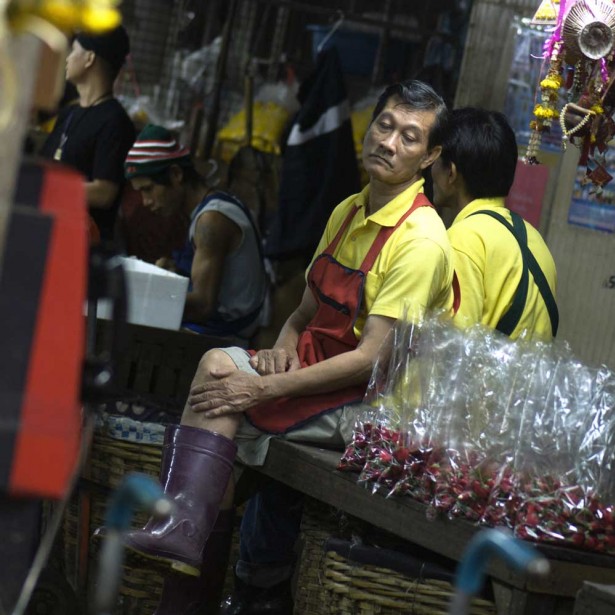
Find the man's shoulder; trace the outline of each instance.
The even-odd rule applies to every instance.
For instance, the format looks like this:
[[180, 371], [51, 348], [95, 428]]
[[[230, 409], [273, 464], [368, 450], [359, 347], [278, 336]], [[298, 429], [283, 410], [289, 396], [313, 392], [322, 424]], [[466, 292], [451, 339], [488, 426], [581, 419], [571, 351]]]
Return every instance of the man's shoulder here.
[[90, 108], [94, 112], [94, 116], [98, 118], [98, 123], [101, 130], [110, 131], [120, 131], [124, 134], [131, 137], [133, 141], [136, 137], [135, 127], [127, 112], [123, 106], [117, 99], [113, 98], [100, 105]]
[[404, 233], [408, 237], [424, 238], [429, 239], [439, 244], [448, 243], [446, 229], [440, 216], [434, 208], [429, 206], [423, 206], [416, 209], [411, 215], [406, 218], [403, 225], [404, 229]]

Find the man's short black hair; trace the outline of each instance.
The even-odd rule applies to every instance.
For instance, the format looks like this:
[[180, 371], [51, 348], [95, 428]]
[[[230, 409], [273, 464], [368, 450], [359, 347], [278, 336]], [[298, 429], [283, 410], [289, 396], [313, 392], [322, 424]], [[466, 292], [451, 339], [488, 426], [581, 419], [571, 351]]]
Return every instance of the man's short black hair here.
[[513, 182], [517, 165], [518, 151], [515, 135], [506, 118], [502, 113], [478, 108], [460, 108], [452, 112], [443, 143], [442, 159], [446, 164], [455, 163], [458, 172], [463, 178], [467, 191], [472, 199], [484, 198], [507, 197]]
[[390, 98], [397, 97], [401, 101], [400, 105], [415, 110], [435, 111], [436, 118], [429, 135], [428, 144], [429, 149], [441, 144], [449, 113], [443, 98], [428, 84], [418, 80], [407, 80], [388, 86], [381, 94], [373, 111], [372, 120], [373, 122], [382, 111]]

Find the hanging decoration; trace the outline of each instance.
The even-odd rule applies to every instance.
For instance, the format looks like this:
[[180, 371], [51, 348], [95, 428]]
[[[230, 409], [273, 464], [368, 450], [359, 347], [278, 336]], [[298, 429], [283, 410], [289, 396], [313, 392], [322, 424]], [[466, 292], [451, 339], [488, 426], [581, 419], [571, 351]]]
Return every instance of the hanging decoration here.
[[605, 0], [543, 0], [534, 17], [533, 24], [552, 25], [552, 33], [544, 46], [543, 55], [545, 66], [530, 127], [532, 132], [525, 158], [527, 164], [537, 164], [542, 136], [551, 130], [554, 121], [558, 121], [562, 132], [562, 145], [565, 149], [570, 142], [581, 149], [580, 164], [586, 167], [586, 183], [593, 183], [595, 193], [600, 193], [604, 185], [613, 179], [605, 169], [604, 155], [615, 132], [615, 123], [612, 118], [615, 111], [615, 90], [612, 86], [615, 80], [615, 1]]

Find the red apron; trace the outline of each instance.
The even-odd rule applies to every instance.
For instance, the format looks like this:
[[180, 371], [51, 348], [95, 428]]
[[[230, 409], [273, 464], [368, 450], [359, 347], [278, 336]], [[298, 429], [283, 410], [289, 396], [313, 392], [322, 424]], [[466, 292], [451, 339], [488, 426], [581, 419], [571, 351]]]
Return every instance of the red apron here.
[[[382, 228], [379, 232], [359, 269], [355, 270], [341, 265], [332, 255], [359, 207], [353, 208], [345, 219], [333, 240], [326, 250], [315, 259], [308, 274], [307, 281], [318, 305], [316, 314], [299, 337], [297, 350], [301, 366], [305, 367], [355, 349], [359, 345], [353, 328], [362, 306], [365, 280], [383, 246], [392, 234], [417, 207], [432, 206], [424, 194], [418, 194], [409, 210], [404, 214], [395, 226]], [[248, 420], [261, 431], [279, 434], [292, 430], [321, 414], [335, 410], [347, 404], [361, 401], [365, 394], [367, 382], [330, 392], [299, 397], [285, 398], [257, 405], [246, 412]]]

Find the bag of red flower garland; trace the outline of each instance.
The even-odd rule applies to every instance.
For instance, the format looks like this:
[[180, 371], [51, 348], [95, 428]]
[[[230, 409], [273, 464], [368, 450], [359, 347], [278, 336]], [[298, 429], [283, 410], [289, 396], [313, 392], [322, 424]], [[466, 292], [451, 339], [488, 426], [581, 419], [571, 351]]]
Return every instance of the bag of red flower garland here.
[[408, 317], [406, 311], [406, 317], [398, 320], [390, 335], [390, 339], [381, 348], [376, 366], [372, 375], [365, 400], [375, 409], [376, 415], [375, 423], [371, 429], [364, 464], [359, 477], [359, 483], [369, 486], [375, 491], [384, 487], [388, 493], [402, 476], [414, 435], [407, 430], [407, 425], [415, 419], [416, 410], [420, 400], [420, 390], [417, 364], [415, 360], [419, 343], [421, 318]]
[[453, 514], [465, 517], [489, 526], [502, 525], [512, 528], [518, 499], [516, 485], [519, 450], [524, 432], [531, 431], [532, 419], [532, 410], [536, 405], [530, 390], [541, 391], [546, 385], [540, 377], [541, 372], [536, 366], [539, 355], [537, 347], [520, 340], [514, 341], [494, 331], [486, 340], [486, 344], [476, 371], [481, 375], [475, 386], [477, 400], [482, 400], [481, 416], [487, 417], [480, 438], [480, 449], [485, 458], [473, 473], [470, 492], [461, 497]]
[[399, 439], [399, 417], [401, 410], [399, 406], [399, 398], [395, 393], [397, 375], [403, 373], [402, 365], [406, 364], [413, 353], [418, 327], [404, 319], [399, 319], [382, 345], [367, 388], [364, 405], [357, 418], [352, 438], [338, 464], [337, 470], [361, 472], [364, 468], [373, 442], [374, 455], [379, 446], [384, 445], [386, 450], [393, 450], [393, 434], [397, 433], [395, 440]]
[[524, 345], [519, 361], [524, 375], [524, 384], [511, 405], [512, 409], [506, 424], [515, 437], [516, 444], [511, 459], [512, 472], [504, 474], [504, 486], [500, 489], [498, 485], [492, 494], [483, 521], [488, 525], [505, 524], [511, 527], [519, 527], [519, 516], [529, 509], [534, 510], [536, 503], [542, 501], [556, 503], [558, 490], [563, 485], [572, 485], [576, 481], [574, 468], [581, 443], [581, 423], [589, 408], [593, 377], [591, 371], [574, 360], [568, 347], [556, 344], [533, 343]]
[[424, 370], [424, 389], [428, 393], [424, 396], [426, 433], [428, 439], [433, 445], [433, 450], [425, 463], [422, 480], [423, 488], [421, 496], [431, 504], [427, 514], [431, 517], [451, 511], [463, 494], [471, 490], [473, 473], [485, 456], [483, 450], [484, 433], [489, 421], [482, 408], [476, 406], [476, 392], [482, 382], [480, 368], [485, 353], [489, 347], [487, 341], [493, 332], [480, 325], [464, 331], [451, 326], [431, 322], [426, 324], [422, 336], [420, 359], [428, 369]]
[[567, 388], [560, 397], [568, 402], [560, 414], [554, 439], [558, 444], [555, 448], [556, 454], [568, 449], [573, 461], [572, 470], [554, 477], [536, 472], [522, 484], [521, 495], [522, 500], [516, 519], [515, 534], [524, 539], [615, 554], [615, 528], [613, 524], [615, 496], [613, 473], [615, 462], [614, 438], [615, 432], [615, 375], [607, 369], [592, 370], [571, 359], [564, 364]]

